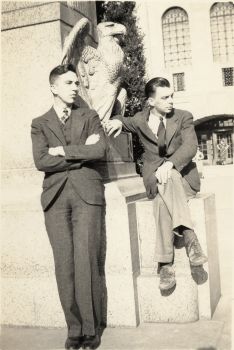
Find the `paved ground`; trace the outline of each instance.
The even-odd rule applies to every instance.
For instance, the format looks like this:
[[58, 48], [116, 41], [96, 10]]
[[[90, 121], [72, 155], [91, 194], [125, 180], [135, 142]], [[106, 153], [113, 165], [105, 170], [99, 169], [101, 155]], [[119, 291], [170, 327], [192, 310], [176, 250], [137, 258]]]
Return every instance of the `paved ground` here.
[[[202, 192], [215, 192], [216, 196], [216, 205], [218, 234], [222, 292], [222, 297], [211, 321], [199, 321], [194, 323], [184, 324], [146, 324], [134, 329], [128, 328], [109, 328], [104, 331], [100, 350], [126, 350], [130, 349], [139, 350], [177, 350], [181, 349], [188, 350], [231, 350], [231, 344], [230, 338], [231, 328], [231, 262], [232, 244], [234, 208], [232, 200], [234, 192], [233, 175], [234, 177], [234, 166], [231, 165], [227, 166], [212, 166], [204, 168], [204, 178], [202, 181]], [[66, 329], [43, 329], [4, 327], [2, 330], [2, 350], [53, 350], [63, 349], [64, 340], [66, 336]]]

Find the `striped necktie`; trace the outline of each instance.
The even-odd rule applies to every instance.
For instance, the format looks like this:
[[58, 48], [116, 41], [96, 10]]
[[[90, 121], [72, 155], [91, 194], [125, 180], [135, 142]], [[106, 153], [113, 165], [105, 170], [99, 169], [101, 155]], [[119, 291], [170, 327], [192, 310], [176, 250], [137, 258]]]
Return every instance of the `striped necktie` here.
[[158, 138], [159, 156], [162, 157], [164, 157], [166, 154], [166, 130], [165, 126], [163, 122], [163, 118], [161, 116], [160, 118], [160, 123], [159, 125], [157, 134]]
[[64, 123], [64, 126], [66, 122], [69, 117], [69, 110], [66, 108], [64, 108], [62, 116], [61, 115], [60, 119], [63, 125]]

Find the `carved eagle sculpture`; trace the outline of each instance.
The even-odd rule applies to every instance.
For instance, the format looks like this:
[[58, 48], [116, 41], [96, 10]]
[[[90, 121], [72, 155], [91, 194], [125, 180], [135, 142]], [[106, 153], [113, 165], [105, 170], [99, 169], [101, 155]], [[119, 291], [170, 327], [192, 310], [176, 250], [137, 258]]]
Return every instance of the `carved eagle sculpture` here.
[[119, 36], [124, 36], [126, 33], [126, 27], [120, 24], [111, 22], [103, 22], [97, 25], [98, 38], [99, 40], [97, 49], [86, 44], [85, 39], [89, 33], [90, 23], [86, 18], [82, 18], [72, 29], [65, 41], [63, 51], [62, 64], [71, 63], [76, 67], [77, 74], [80, 82], [79, 91], [80, 96], [84, 99], [89, 106], [97, 111], [100, 117], [101, 121], [109, 120], [114, 106], [115, 114], [124, 113], [124, 106], [126, 98], [126, 90], [120, 88], [123, 65], [124, 54], [119, 44]]

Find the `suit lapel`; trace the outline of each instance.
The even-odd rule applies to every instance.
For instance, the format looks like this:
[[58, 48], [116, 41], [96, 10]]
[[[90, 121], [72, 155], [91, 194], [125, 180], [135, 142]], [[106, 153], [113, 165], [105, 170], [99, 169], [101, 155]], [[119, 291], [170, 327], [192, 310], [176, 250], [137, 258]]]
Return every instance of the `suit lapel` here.
[[178, 116], [175, 114], [170, 115], [172, 116], [168, 115], [166, 123], [166, 141], [167, 147], [168, 147], [171, 140], [175, 133], [178, 126]]
[[141, 132], [142, 130], [146, 137], [149, 138], [152, 142], [157, 143], [157, 139], [155, 134], [152, 131], [148, 124], [148, 120], [150, 112], [150, 110], [146, 108], [146, 109], [142, 111], [143, 116], [144, 117], [140, 119], [141, 127]]
[[72, 110], [71, 117], [72, 115], [71, 124], [71, 144], [78, 144], [82, 134], [84, 127], [86, 118], [85, 117], [85, 112], [84, 110], [79, 108], [80, 109]]
[[64, 146], [66, 145], [66, 141], [60, 126], [58, 117], [53, 107], [49, 110], [47, 117], [47, 121], [48, 120], [47, 124], [50, 129], [54, 134], [60, 141]]

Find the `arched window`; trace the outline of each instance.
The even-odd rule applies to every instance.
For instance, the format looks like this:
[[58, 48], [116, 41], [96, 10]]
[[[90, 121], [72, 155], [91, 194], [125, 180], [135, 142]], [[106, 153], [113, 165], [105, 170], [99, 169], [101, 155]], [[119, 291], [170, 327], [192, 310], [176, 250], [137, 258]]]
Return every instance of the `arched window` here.
[[174, 7], [167, 10], [162, 17], [162, 29], [163, 37], [164, 53], [165, 67], [173, 67], [186, 65], [191, 64], [191, 47], [190, 42], [189, 23], [188, 16], [185, 10], [179, 7]]
[[231, 2], [217, 2], [211, 7], [210, 14], [210, 21], [212, 42], [213, 54], [213, 58], [215, 62], [226, 62], [234, 59], [234, 4]]

